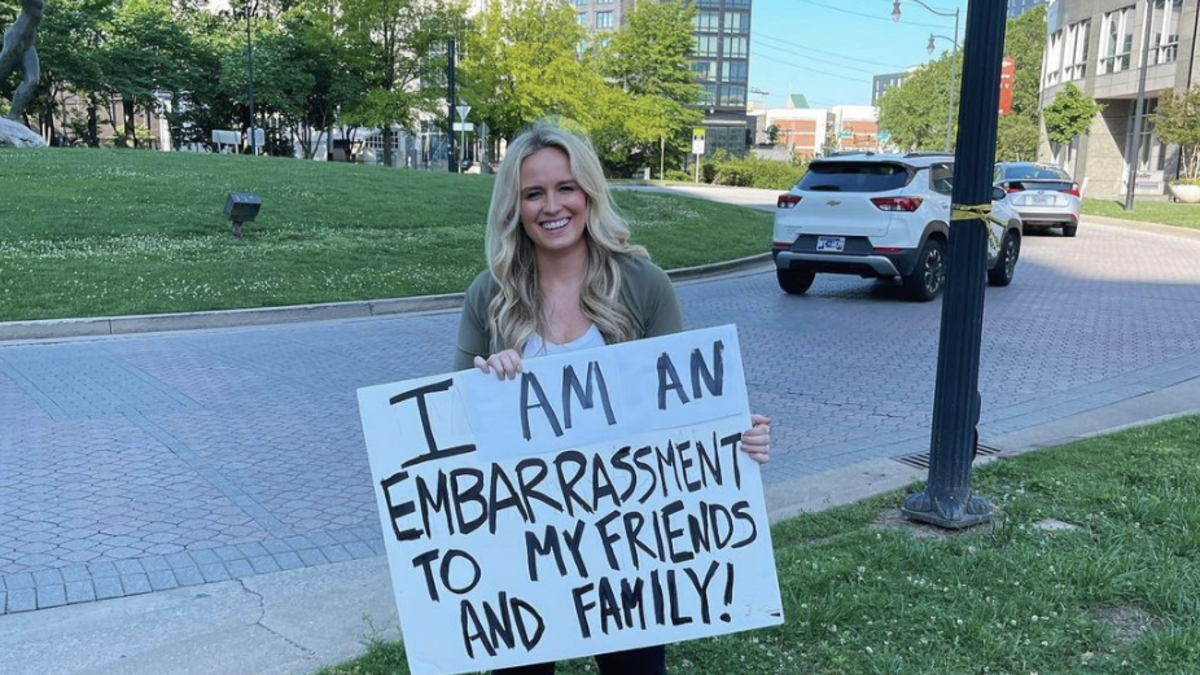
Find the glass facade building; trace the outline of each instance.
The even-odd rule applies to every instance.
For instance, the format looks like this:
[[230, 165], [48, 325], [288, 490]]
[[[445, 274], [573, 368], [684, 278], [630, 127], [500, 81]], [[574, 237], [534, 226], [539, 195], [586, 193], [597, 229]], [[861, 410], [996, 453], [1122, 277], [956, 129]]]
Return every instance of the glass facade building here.
[[[695, 103], [704, 115], [706, 156], [721, 149], [735, 156], [744, 156], [752, 142], [746, 114], [749, 66], [751, 11], [752, 0], [693, 0], [697, 10], [694, 28], [696, 45], [692, 64], [702, 88], [700, 100]], [[624, 23], [624, 16], [638, 0], [566, 0], [576, 9], [579, 23], [591, 30], [613, 30]]]
[[1046, 4], [1047, 0], [1008, 0], [1008, 18], [1015, 18], [1036, 6], [1042, 4]]

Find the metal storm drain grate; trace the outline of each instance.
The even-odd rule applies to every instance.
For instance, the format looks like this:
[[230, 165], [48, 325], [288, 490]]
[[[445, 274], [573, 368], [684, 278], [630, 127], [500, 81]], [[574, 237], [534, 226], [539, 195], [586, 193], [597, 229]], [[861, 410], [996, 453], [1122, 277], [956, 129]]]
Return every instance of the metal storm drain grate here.
[[[920, 469], [928, 469], [930, 462], [930, 452], [923, 452], [900, 456], [893, 458], [896, 462]], [[977, 443], [975, 456], [994, 456], [1000, 454], [1003, 450], [983, 443]]]

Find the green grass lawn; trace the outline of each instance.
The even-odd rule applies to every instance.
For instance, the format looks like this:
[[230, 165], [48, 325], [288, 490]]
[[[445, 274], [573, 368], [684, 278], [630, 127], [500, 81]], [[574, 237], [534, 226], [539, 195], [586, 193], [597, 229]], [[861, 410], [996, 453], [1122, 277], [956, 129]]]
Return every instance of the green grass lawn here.
[[[906, 494], [892, 493], [848, 507], [798, 517], [772, 528], [787, 623], [780, 627], [675, 645], [668, 651], [672, 672], [693, 675], [792, 673], [808, 675], [1053, 674], [1194, 675], [1200, 663], [1200, 417], [1190, 417], [1072, 444], [990, 464], [975, 473], [974, 491], [990, 499], [998, 515], [993, 524], [953, 534], [904, 522], [896, 511]], [[320, 675], [392, 675], [408, 673], [401, 644], [374, 641], [365, 658], [320, 671]], [[568, 663], [558, 671], [573, 675], [596, 672], [589, 658]], [[1052, 518], [1075, 526], [1074, 530], [1049, 531], [1035, 524]]]
[[[41, 151], [0, 151], [0, 320], [35, 319], [220, 309], [383, 298], [461, 291], [484, 266], [482, 238], [493, 178], [275, 158], [109, 150], [53, 149]], [[633, 228], [633, 241], [647, 246], [660, 266], [670, 269], [757, 254], [769, 250], [771, 215], [754, 210], [670, 195], [617, 191], [616, 201]], [[227, 192], [257, 192], [263, 199], [258, 221], [245, 225], [245, 240], [236, 242], [222, 213]]]
[[1200, 205], [1165, 201], [1135, 200], [1133, 211], [1125, 211], [1123, 207], [1125, 201], [1084, 198], [1082, 206], [1082, 214], [1101, 216], [1145, 222], [1149, 222], [1196, 229], [1200, 229]]

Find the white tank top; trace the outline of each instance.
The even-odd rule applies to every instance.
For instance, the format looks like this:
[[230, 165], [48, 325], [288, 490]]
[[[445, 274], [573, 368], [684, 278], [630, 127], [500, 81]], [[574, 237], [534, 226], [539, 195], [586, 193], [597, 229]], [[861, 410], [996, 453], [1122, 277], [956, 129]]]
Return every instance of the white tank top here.
[[524, 347], [522, 357], [529, 358], [546, 355], [551, 355], [579, 351], [587, 349], [605, 346], [604, 337], [593, 323], [584, 334], [575, 340], [565, 344], [559, 344], [545, 341], [537, 332], [531, 336]]

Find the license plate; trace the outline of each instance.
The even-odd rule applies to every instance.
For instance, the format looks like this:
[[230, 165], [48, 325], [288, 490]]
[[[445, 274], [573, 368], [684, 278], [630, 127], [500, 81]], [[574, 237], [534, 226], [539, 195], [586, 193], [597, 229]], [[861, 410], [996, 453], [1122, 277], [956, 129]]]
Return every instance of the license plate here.
[[819, 252], [840, 252], [844, 251], [845, 243], [845, 237], [841, 237], [819, 236], [817, 240], [816, 250]]
[[1053, 197], [1046, 195], [1031, 195], [1030, 202], [1035, 205], [1049, 205], [1053, 203]]

